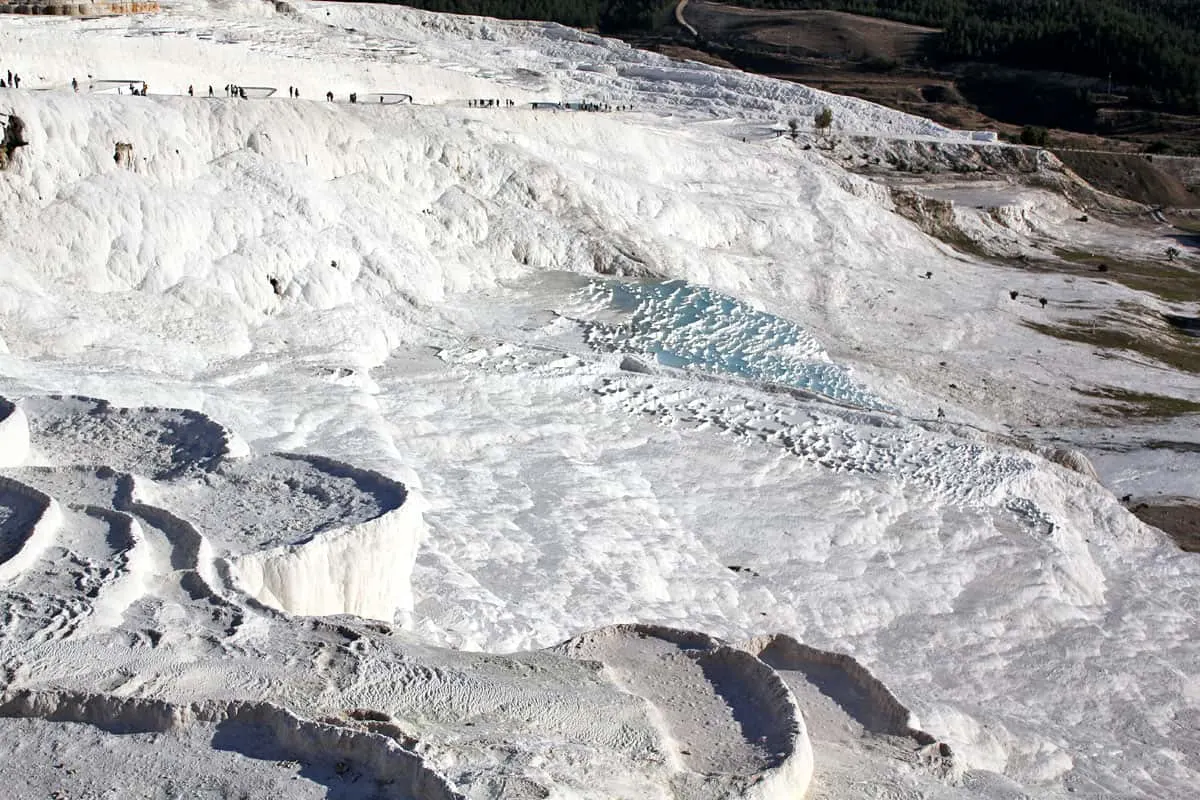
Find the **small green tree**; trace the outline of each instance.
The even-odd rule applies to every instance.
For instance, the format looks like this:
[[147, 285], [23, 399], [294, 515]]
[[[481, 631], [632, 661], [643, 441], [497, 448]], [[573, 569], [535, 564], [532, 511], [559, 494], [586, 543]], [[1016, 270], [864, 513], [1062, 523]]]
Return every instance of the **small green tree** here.
[[824, 134], [831, 126], [833, 119], [833, 112], [829, 107], [825, 106], [814, 116], [814, 126], [818, 133]]

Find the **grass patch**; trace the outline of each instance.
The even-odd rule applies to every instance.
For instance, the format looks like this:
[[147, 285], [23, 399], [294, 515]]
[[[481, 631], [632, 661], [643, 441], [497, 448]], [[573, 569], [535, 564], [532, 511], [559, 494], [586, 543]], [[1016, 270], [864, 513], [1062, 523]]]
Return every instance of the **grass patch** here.
[[976, 259], [990, 261], [994, 259], [994, 255], [979, 243], [957, 228], [949, 228], [927, 233], [957, 251], [966, 255], [975, 257]]
[[1174, 227], [1186, 233], [1193, 234], [1200, 234], [1200, 220], [1188, 218], [1182, 218], [1180, 219], [1172, 219], [1171, 222]]
[[1065, 341], [1075, 342], [1113, 351], [1128, 351], [1183, 372], [1200, 375], [1200, 341], [1173, 330], [1161, 320], [1142, 317], [1118, 318], [1109, 316], [1093, 321], [1074, 321], [1058, 324], [1027, 321], [1023, 323], [1039, 333]]
[[1130, 510], [1142, 521], [1167, 533], [1184, 552], [1200, 553], [1200, 507], [1182, 504], [1168, 505], [1157, 505], [1139, 504]]
[[[1057, 248], [1054, 253], [1066, 263], [1077, 268], [1071, 273], [1085, 273], [1099, 279], [1121, 284], [1133, 290], [1152, 294], [1168, 302], [1188, 302], [1200, 297], [1200, 271], [1190, 269], [1178, 263], [1128, 259], [1066, 248]], [[1107, 271], [1099, 271], [1100, 265], [1106, 265]], [[1046, 266], [1044, 261], [1038, 266]]]
[[1106, 401], [1092, 407], [1099, 413], [1110, 416], [1149, 418], [1166, 418], [1196, 413], [1200, 413], [1200, 402], [1167, 396], [1112, 387], [1099, 387], [1092, 389], [1074, 389], [1078, 394]]
[[1146, 449], [1151, 450], [1171, 450], [1184, 453], [1200, 453], [1200, 443], [1176, 441], [1158, 440], [1146, 441], [1142, 446]]

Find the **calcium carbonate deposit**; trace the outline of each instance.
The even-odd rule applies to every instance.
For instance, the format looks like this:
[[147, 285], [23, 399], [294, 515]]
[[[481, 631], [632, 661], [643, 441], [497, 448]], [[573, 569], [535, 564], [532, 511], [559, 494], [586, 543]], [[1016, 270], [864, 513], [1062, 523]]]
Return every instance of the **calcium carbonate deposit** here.
[[[453, 799], [1191, 797], [1200, 781], [1200, 562], [1130, 514], [1119, 494], [1195, 493], [1195, 427], [1187, 420], [1095, 429], [1085, 389], [1111, 386], [1195, 401], [1200, 385], [1192, 375], [1040, 333], [1130, 306], [1196, 317], [1117, 282], [1002, 267], [948, 248], [918, 202], [782, 135], [787, 120], [833, 109], [832, 137], [924, 152], [975, 148], [970, 135], [847, 97], [654, 54], [554, 24], [494, 21], [365, 4], [181, 0], [148, 15], [0, 17], [0, 71], [20, 74], [20, 87], [0, 90], [0, 122], [21, 132], [0, 178], [0, 782], [7, 798], [235, 797]], [[1017, 252], [1044, 252], [1056, 240], [1160, 252], [1167, 233], [1095, 222], [1073, 234], [1071, 206], [1015, 184], [993, 193], [1005, 211], [965, 209], [942, 215]]]

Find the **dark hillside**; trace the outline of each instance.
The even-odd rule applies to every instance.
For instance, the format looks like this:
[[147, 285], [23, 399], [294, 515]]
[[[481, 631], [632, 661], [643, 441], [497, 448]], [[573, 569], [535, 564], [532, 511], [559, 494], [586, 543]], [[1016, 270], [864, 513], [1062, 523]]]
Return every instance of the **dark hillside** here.
[[1200, 0], [739, 0], [745, 7], [837, 10], [942, 28], [945, 32], [933, 42], [928, 56], [941, 62], [972, 61], [995, 63], [1011, 67], [1081, 74], [1112, 81], [1123, 92], [1136, 94], [1141, 101], [1159, 103], [1178, 110], [1200, 111]]
[[[942, 29], [927, 44], [922, 58], [929, 63], [978, 62], [1031, 70], [1041, 70], [1090, 76], [1140, 104], [1189, 113], [1200, 111], [1200, 0], [740, 0], [739, 7], [842, 11]], [[607, 33], [647, 33], [669, 24], [673, 0], [409, 0], [403, 4], [435, 11], [495, 16], [501, 18], [551, 20], [578, 27], [595, 28]], [[1079, 96], [1084, 103], [1096, 88], [1087, 88]]]

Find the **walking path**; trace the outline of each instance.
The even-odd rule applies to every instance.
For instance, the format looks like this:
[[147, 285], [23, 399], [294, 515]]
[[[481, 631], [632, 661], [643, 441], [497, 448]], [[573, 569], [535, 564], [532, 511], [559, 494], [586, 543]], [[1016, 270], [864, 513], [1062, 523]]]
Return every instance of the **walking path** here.
[[676, 20], [679, 25], [689, 31], [696, 39], [700, 38], [698, 31], [689, 23], [685, 19], [684, 12], [689, 0], [679, 0], [675, 8], [674, 15]]

